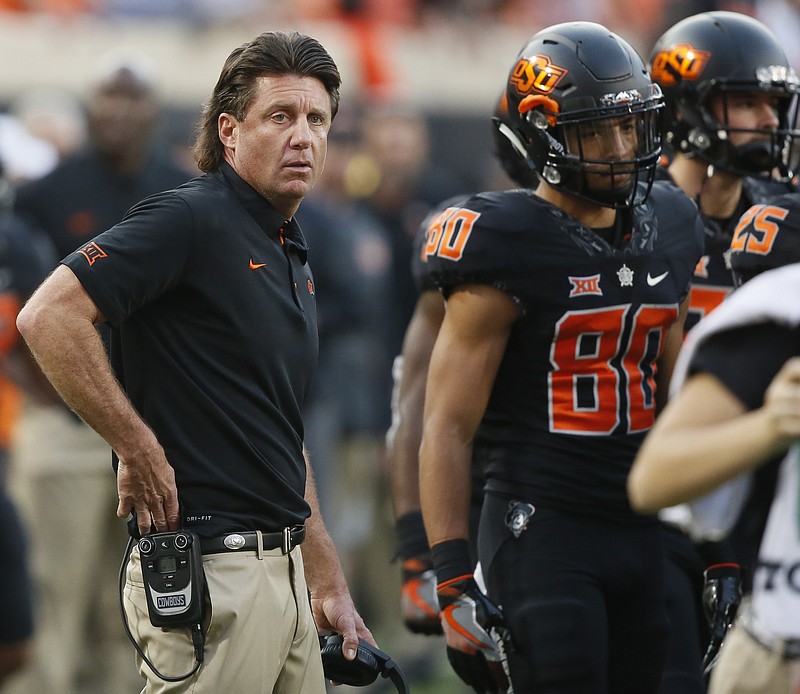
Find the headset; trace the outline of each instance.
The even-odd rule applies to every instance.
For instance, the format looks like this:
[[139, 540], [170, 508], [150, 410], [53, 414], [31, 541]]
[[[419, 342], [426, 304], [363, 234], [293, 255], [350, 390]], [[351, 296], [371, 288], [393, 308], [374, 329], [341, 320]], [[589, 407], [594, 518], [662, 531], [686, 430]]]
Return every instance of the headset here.
[[342, 648], [343, 638], [341, 634], [320, 634], [320, 643], [322, 660], [325, 677], [334, 682], [351, 686], [365, 686], [374, 682], [379, 674], [393, 683], [400, 694], [409, 694], [408, 683], [402, 671], [389, 655], [360, 639], [355, 657], [352, 661], [345, 659]]

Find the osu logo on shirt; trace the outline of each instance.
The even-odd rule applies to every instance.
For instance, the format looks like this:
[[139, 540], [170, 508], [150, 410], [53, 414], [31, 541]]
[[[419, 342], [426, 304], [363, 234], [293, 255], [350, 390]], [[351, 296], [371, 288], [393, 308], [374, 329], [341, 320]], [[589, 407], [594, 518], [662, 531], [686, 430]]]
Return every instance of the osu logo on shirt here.
[[689, 43], [682, 43], [674, 46], [657, 54], [653, 60], [651, 75], [654, 81], [662, 85], [669, 86], [675, 85], [680, 79], [693, 81], [698, 79], [711, 56], [711, 52], [694, 49]]
[[518, 93], [525, 95], [533, 91], [545, 94], [552, 92], [562, 79], [568, 74], [568, 70], [552, 63], [549, 57], [544, 55], [521, 58], [516, 64], [509, 80]]

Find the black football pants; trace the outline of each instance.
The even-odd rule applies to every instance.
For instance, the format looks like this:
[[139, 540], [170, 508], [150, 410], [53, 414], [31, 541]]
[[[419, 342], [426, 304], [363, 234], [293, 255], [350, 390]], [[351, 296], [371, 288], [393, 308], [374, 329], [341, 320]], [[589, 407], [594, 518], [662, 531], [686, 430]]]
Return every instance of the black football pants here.
[[508, 659], [515, 692], [526, 694], [655, 694], [659, 687], [666, 648], [667, 622], [663, 581], [663, 559], [658, 524], [617, 524], [603, 519], [537, 508], [517, 538], [505, 523], [510, 499], [492, 492], [486, 492], [479, 532], [479, 551], [490, 597], [502, 607], [517, 649]]
[[702, 610], [703, 564], [688, 536], [676, 527], [662, 523], [660, 529], [665, 559], [665, 578], [669, 631], [668, 646], [663, 679], [658, 694], [704, 694], [706, 689], [702, 674], [702, 656], [709, 639], [709, 635]]

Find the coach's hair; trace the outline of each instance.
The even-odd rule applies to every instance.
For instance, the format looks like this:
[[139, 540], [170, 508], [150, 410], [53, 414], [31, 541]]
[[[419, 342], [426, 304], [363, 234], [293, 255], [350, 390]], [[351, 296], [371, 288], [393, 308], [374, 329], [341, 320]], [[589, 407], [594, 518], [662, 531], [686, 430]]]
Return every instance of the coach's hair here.
[[206, 172], [216, 170], [223, 161], [224, 148], [218, 135], [218, 118], [223, 113], [229, 113], [238, 120], [243, 120], [254, 96], [256, 79], [262, 76], [290, 74], [318, 79], [324, 86], [330, 98], [332, 117], [336, 115], [339, 106], [341, 77], [333, 59], [317, 40], [297, 32], [286, 33], [274, 31], [262, 33], [253, 40], [237, 48], [228, 56], [212, 94], [206, 103], [199, 123], [193, 152], [200, 170]]

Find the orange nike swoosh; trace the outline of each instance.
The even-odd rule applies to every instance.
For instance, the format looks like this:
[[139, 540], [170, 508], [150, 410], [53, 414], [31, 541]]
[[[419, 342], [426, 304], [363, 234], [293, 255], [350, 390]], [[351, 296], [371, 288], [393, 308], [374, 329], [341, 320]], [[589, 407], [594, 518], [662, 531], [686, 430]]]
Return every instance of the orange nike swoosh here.
[[249, 262], [249, 266], [251, 270], [255, 270], [265, 266], [267, 264], [265, 263], [255, 263], [252, 258], [251, 258]]

